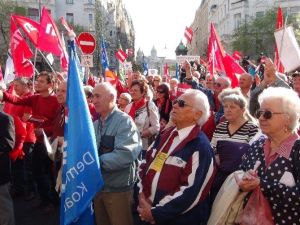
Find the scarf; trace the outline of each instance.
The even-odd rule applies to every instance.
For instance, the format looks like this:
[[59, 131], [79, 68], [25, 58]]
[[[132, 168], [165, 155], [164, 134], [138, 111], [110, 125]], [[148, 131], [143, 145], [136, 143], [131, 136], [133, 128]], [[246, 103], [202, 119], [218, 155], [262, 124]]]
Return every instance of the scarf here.
[[143, 98], [140, 100], [132, 103], [131, 110], [130, 108], [129, 115], [133, 118], [131, 119], [135, 119], [136, 113], [136, 111], [143, 107], [145, 105], [146, 101], [146, 100], [147, 99]]

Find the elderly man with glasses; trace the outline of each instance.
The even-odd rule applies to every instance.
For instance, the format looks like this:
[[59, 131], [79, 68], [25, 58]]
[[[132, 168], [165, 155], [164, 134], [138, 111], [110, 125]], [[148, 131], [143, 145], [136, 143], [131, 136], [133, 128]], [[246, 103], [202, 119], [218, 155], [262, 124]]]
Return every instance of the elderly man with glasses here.
[[194, 90], [190, 89], [178, 98], [174, 103], [171, 114], [171, 118], [175, 126], [167, 129], [157, 137], [154, 143], [147, 151], [146, 158], [141, 164], [139, 175], [140, 181], [138, 185], [140, 189], [138, 210], [140, 218], [146, 224], [163, 224], [182, 225], [186, 224], [193, 225], [206, 224], [210, 212], [209, 201], [209, 195], [210, 189], [215, 173], [215, 164], [212, 149], [206, 136], [201, 130], [201, 126], [205, 123], [208, 118], [210, 113], [208, 100], [204, 93], [198, 90]]

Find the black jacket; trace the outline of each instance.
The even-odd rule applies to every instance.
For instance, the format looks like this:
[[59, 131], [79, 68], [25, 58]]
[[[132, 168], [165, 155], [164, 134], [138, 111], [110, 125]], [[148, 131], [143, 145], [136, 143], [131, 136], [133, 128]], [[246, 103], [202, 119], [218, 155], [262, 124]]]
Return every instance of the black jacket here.
[[10, 181], [10, 164], [9, 153], [13, 148], [15, 144], [15, 128], [13, 120], [13, 118], [6, 114], [2, 112], [0, 112], [0, 185], [2, 185]]

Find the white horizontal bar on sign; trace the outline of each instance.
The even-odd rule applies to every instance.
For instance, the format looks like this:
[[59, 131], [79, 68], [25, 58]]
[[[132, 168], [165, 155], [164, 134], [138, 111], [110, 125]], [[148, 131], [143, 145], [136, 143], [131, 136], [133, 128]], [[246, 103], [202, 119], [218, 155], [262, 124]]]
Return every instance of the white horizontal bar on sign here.
[[94, 46], [94, 42], [86, 41], [80, 41], [80, 43], [79, 41], [80, 45], [90, 46]]

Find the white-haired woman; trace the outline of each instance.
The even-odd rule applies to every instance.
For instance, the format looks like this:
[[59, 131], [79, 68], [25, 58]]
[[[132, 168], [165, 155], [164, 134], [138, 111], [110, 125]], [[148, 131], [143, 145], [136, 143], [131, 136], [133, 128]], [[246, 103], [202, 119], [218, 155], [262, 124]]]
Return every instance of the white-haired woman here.
[[130, 103], [132, 99], [130, 94], [128, 93], [123, 93], [119, 96], [118, 101], [118, 108], [122, 111], [124, 111], [127, 105]]
[[215, 153], [218, 170], [215, 180], [212, 187], [212, 199], [213, 201], [223, 183], [230, 174], [238, 169], [242, 161], [242, 158], [246, 153], [250, 147], [249, 143], [256, 134], [258, 133], [259, 129], [254, 118], [249, 114], [247, 107], [247, 101], [240, 91], [239, 89], [225, 89], [220, 93], [219, 98], [224, 109], [224, 116], [226, 121], [222, 122], [217, 126], [212, 138], [211, 143]]
[[[250, 198], [253, 190], [259, 188], [271, 207], [274, 224], [300, 224], [300, 142], [296, 131], [299, 126], [300, 108], [300, 101], [296, 92], [290, 89], [279, 87], [269, 87], [263, 91], [258, 100], [260, 105], [260, 108], [257, 114], [259, 121], [260, 128], [265, 135], [251, 145], [251, 149], [243, 160], [241, 167], [244, 171], [247, 171], [245, 176], [241, 179], [237, 179], [240, 189], [249, 193]], [[261, 163], [256, 172], [252, 170], [257, 161], [260, 161]], [[257, 206], [253, 205], [252, 208]]]

